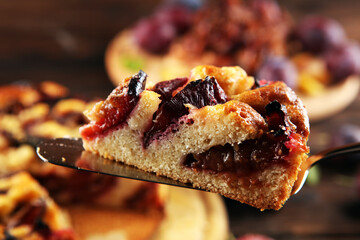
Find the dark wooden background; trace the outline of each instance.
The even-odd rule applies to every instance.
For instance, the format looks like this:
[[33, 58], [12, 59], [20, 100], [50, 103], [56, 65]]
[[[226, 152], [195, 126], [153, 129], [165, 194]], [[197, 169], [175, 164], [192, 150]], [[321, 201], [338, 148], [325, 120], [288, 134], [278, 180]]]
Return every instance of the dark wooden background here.
[[[107, 91], [111, 88], [103, 67], [103, 57], [106, 46], [113, 36], [122, 29], [130, 25], [142, 16], [150, 14], [155, 7], [163, 1], [156, 0], [141, 1], [137, 0], [22, 0], [0, 0], [0, 83], [6, 83], [23, 79], [28, 79], [33, 81], [54, 80], [66, 84], [70, 83], [73, 90], [82, 91], [95, 96], [102, 90]], [[338, 19], [345, 27], [350, 37], [360, 39], [360, 32], [358, 26], [360, 19], [359, 13], [360, 7], [360, 1], [353, 0], [329, 1], [294, 0], [290, 1], [283, 0], [279, 2], [288, 8], [295, 18], [299, 18], [305, 14], [318, 13]], [[86, 89], [82, 88], [84, 83], [87, 85]]]
[[[158, 0], [142, 1], [138, 0], [0, 0], [0, 84], [7, 84], [15, 81], [26, 80], [37, 82], [47, 80], [53, 80], [68, 86], [72, 92], [91, 97], [105, 97], [113, 87], [106, 75], [103, 62], [104, 52], [108, 43], [117, 32], [130, 25], [142, 16], [147, 15], [162, 1]], [[360, 192], [357, 192], [353, 175], [357, 171], [330, 169], [324, 169], [320, 183], [314, 186], [307, 186], [298, 194], [290, 199], [283, 209], [277, 212], [269, 211], [261, 212], [257, 210], [226, 199], [230, 220], [231, 231], [237, 236], [250, 232], [265, 234], [278, 239], [360, 239]], [[360, 0], [317, 0], [295, 0], [291, 1], [281, 0], [280, 4], [288, 9], [297, 20], [307, 14], [320, 14], [337, 19], [345, 28], [349, 37], [360, 40]], [[340, 126], [350, 123], [360, 128], [360, 97], [341, 114], [321, 122], [312, 124], [312, 138], [309, 142], [315, 151], [327, 146]], [[356, 170], [357, 165], [352, 163], [351, 169]]]

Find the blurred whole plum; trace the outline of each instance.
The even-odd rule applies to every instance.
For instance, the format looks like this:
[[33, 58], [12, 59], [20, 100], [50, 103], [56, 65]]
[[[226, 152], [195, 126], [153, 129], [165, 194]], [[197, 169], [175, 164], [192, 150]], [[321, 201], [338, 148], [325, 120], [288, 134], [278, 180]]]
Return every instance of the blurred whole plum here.
[[299, 23], [295, 30], [295, 36], [301, 43], [305, 51], [309, 51], [315, 53], [323, 53], [333, 48], [335, 48], [343, 44], [347, 39], [344, 31], [341, 25], [337, 21], [320, 16], [309, 16]]
[[327, 66], [333, 77], [335, 81], [338, 80], [344, 79], [349, 76], [355, 74], [360, 74], [360, 48], [359, 44], [352, 42], [348, 42], [329, 51], [325, 55], [325, 59]]
[[285, 82], [290, 88], [295, 89], [297, 88], [298, 82], [298, 73], [296, 68], [292, 62], [288, 59], [286, 57], [278, 56], [273, 56], [266, 58], [266, 59], [262, 65], [258, 70], [256, 76], [258, 80], [281, 81]]
[[273, 239], [268, 237], [264, 235], [258, 234], [246, 234], [242, 236], [237, 238], [236, 240], [273, 240]]
[[165, 23], [156, 18], [147, 18], [149, 19], [144, 19], [138, 22], [134, 29], [134, 35], [135, 39], [140, 46], [150, 52], [155, 53], [162, 53], [166, 51], [169, 47], [172, 41], [176, 35], [176, 31], [173, 25], [169, 23]]
[[191, 10], [185, 6], [179, 5], [170, 5], [161, 8], [157, 11], [151, 17], [140, 20], [135, 26], [133, 30], [134, 37], [138, 44], [144, 49], [150, 52], [157, 54], [161, 54], [166, 52], [169, 48], [173, 40], [180, 34], [187, 30], [191, 24], [192, 20], [193, 14]]
[[360, 142], [360, 126], [352, 124], [345, 124], [340, 126], [333, 132], [331, 141], [330, 146], [330, 147], [334, 147], [353, 143]]
[[282, 14], [281, 8], [280, 7], [277, 2], [278, 1], [270, 0], [252, 0], [250, 4], [251, 8], [257, 13], [259, 17], [261, 17], [270, 22], [276, 21], [280, 19]]
[[193, 12], [188, 8], [184, 6], [180, 5], [170, 5], [172, 6], [167, 6], [160, 9], [155, 13], [155, 17], [161, 21], [173, 25], [177, 33], [182, 33], [188, 29], [191, 24], [193, 20]]

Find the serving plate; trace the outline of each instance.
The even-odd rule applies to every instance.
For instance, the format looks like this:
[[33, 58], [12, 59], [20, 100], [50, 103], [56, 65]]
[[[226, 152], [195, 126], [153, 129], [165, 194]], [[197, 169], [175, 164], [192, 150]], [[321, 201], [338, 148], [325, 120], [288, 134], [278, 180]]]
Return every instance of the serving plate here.
[[357, 76], [351, 76], [346, 79], [342, 82], [333, 86], [327, 87], [323, 92], [318, 95], [314, 96], [305, 95], [305, 94], [298, 93], [299, 98], [301, 99], [307, 110], [310, 121], [314, 122], [325, 119], [339, 113], [351, 104], [357, 97], [359, 92], [360, 86], [360, 78]]

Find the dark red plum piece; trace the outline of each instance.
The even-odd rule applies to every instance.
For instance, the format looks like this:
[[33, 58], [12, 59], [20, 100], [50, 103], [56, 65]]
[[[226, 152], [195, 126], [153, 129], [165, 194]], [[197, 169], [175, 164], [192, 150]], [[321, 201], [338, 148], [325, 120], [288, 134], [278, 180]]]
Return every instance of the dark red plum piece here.
[[292, 129], [290, 126], [291, 124], [288, 119], [285, 106], [280, 104], [278, 101], [273, 101], [264, 108], [266, 112], [265, 117], [268, 123], [269, 129], [260, 139], [255, 139], [247, 140], [239, 144], [235, 147], [229, 144], [222, 146], [215, 146], [202, 153], [196, 154], [188, 154], [184, 160], [183, 165], [190, 168], [209, 170], [215, 172], [225, 172], [232, 173], [238, 176], [247, 176], [254, 172], [264, 169], [273, 164], [287, 164], [286, 159], [289, 153], [286, 143], [289, 139]]
[[149, 130], [144, 135], [144, 146], [147, 147], [151, 141], [161, 136], [166, 129], [172, 125], [177, 125], [179, 118], [189, 113], [189, 111], [185, 104], [190, 104], [198, 108], [201, 108], [205, 106], [212, 106], [218, 104], [222, 104], [227, 101], [227, 97], [224, 91], [217, 82], [215, 78], [206, 77], [205, 80], [199, 80], [193, 81], [188, 84], [180, 91], [174, 96], [162, 102], [158, 110], [155, 114], [153, 124]]
[[292, 129], [292, 125], [293, 125], [290, 121], [288, 117], [286, 107], [275, 100], [271, 102], [265, 106], [266, 113], [265, 117], [270, 131], [274, 136], [280, 136], [284, 135], [289, 136], [290, 134], [290, 130]]
[[107, 100], [106, 111], [102, 111], [103, 113], [102, 119], [104, 119], [103, 125], [105, 129], [106, 128], [110, 127], [125, 121], [128, 116], [137, 103], [141, 92], [144, 91], [147, 74], [140, 70], [138, 74], [134, 75], [129, 81], [128, 86], [121, 89], [115, 89], [115, 94], [111, 94]]
[[189, 78], [178, 78], [171, 80], [167, 81], [163, 81], [158, 83], [154, 86], [152, 90], [161, 95], [161, 100], [166, 100], [172, 97], [174, 91], [180, 87], [184, 86], [187, 83], [188, 79]]
[[96, 122], [91, 124], [86, 125], [80, 129], [82, 137], [86, 138], [90, 138], [94, 137], [98, 134], [102, 134], [108, 129], [114, 126], [116, 126], [122, 123], [126, 120], [133, 109], [136, 105], [139, 99], [140, 95], [145, 88], [145, 86], [147, 75], [141, 69], [138, 74], [132, 76], [127, 85], [122, 88], [119, 87], [113, 90], [113, 91], [105, 101], [102, 107], [102, 110], [96, 113]]

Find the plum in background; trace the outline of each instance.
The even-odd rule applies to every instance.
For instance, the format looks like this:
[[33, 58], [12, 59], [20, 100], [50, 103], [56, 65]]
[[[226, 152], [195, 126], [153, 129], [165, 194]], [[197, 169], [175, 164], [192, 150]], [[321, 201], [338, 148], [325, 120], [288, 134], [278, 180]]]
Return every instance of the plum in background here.
[[206, 1], [207, 0], [167, 0], [166, 2], [170, 5], [180, 5], [185, 7], [191, 10], [196, 10], [202, 7]]
[[251, 9], [255, 11], [256, 12], [258, 16], [263, 18], [269, 22], [274, 22], [278, 21], [281, 17], [282, 16], [282, 12], [280, 7], [277, 2], [278, 1], [270, 0], [252, 0], [250, 3]]
[[349, 76], [355, 74], [360, 74], [360, 48], [359, 44], [353, 42], [349, 42], [335, 48], [329, 51], [324, 55], [327, 66], [333, 77], [335, 81], [347, 78]]
[[266, 59], [262, 65], [258, 70], [256, 75], [257, 79], [261, 80], [276, 81], [282, 81], [286, 83], [290, 88], [295, 89], [297, 88], [298, 84], [298, 73], [296, 68], [292, 62], [288, 59], [284, 57], [280, 56], [271, 56]]
[[310, 16], [301, 21], [295, 30], [295, 36], [302, 44], [304, 50], [309, 51], [315, 53], [323, 53], [333, 48], [335, 48], [345, 43], [347, 38], [343, 29], [341, 25], [337, 21], [323, 17], [319, 16]]
[[164, 53], [169, 47], [172, 41], [176, 35], [176, 30], [174, 26], [169, 23], [163, 22], [156, 18], [147, 18], [149, 19], [144, 19], [138, 22], [134, 29], [134, 36], [136, 41], [141, 47], [150, 52], [155, 53]]
[[159, 21], [173, 25], [177, 33], [182, 33], [187, 30], [190, 26], [193, 20], [193, 13], [189, 8], [179, 5], [173, 5], [171, 6], [167, 6], [160, 9], [155, 13], [155, 16]]
[[236, 240], [275, 240], [272, 238], [268, 237], [264, 235], [258, 234], [246, 234], [242, 236], [237, 238]]
[[134, 37], [139, 46], [148, 51], [157, 54], [161, 54], [167, 52], [172, 42], [178, 35], [183, 33], [188, 29], [192, 22], [193, 14], [191, 10], [185, 6], [179, 5], [172, 5], [161, 8], [157, 11], [151, 17], [140, 20], [135, 26], [133, 30]]
[[[319, 136], [319, 132], [314, 135], [313, 142], [323, 142], [321, 145], [322, 150], [329, 148], [337, 147], [345, 145], [352, 144], [360, 142], [360, 125], [356, 122], [352, 123], [348, 122], [329, 129], [324, 128], [322, 131], [326, 131], [321, 138]], [[360, 166], [359, 162], [360, 158], [360, 153], [355, 153], [342, 156], [338, 156], [319, 163], [322, 169], [329, 169], [332, 171], [336, 171], [337, 173], [352, 176], [356, 173], [356, 171]], [[356, 119], [356, 114], [347, 117], [342, 121], [346, 122], [352, 119]]]
[[336, 147], [338, 146], [360, 142], [360, 126], [353, 124], [344, 124], [335, 129], [332, 134], [332, 138], [329, 147]]

